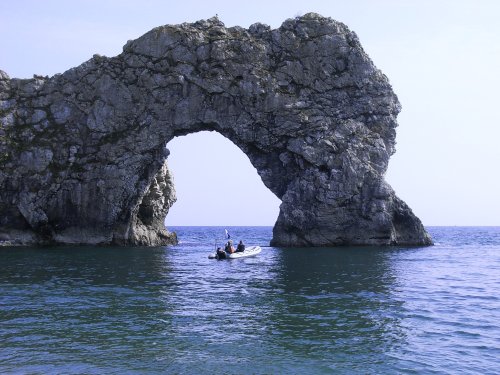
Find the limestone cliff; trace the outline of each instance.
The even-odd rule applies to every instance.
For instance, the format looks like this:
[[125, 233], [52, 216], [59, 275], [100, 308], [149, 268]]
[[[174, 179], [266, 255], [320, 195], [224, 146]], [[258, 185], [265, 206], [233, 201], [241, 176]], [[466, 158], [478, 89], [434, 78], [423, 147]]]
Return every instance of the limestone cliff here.
[[176, 238], [164, 228], [163, 221], [175, 199], [172, 180], [166, 165], [166, 143], [174, 137], [203, 130], [217, 131], [238, 145], [248, 156], [266, 185], [282, 202], [272, 241], [277, 246], [323, 246], [353, 244], [389, 245], [398, 244], [424, 245], [432, 243], [421, 223], [384, 180], [389, 158], [394, 153], [396, 119], [400, 105], [388, 81], [364, 52], [355, 34], [341, 23], [312, 13], [286, 21], [276, 31], [263, 24], [254, 24], [248, 30], [238, 27], [227, 28], [216, 18], [189, 24], [158, 27], [125, 45], [121, 54], [111, 58], [96, 55], [82, 65], [52, 77], [35, 76], [31, 79], [12, 79], [0, 71], [0, 239], [21, 243], [71, 243], [156, 245], [174, 243]]

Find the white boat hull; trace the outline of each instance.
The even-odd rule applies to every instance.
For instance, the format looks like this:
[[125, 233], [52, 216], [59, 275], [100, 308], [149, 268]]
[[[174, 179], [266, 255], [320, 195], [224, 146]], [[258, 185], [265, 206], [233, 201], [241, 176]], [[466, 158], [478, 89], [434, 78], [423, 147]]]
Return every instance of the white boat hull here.
[[[251, 246], [246, 248], [244, 252], [237, 252], [230, 254], [226, 254], [226, 259], [234, 259], [250, 257], [255, 256], [261, 252], [262, 248], [259, 246]], [[207, 257], [210, 259], [216, 259], [216, 252], [212, 253]]]

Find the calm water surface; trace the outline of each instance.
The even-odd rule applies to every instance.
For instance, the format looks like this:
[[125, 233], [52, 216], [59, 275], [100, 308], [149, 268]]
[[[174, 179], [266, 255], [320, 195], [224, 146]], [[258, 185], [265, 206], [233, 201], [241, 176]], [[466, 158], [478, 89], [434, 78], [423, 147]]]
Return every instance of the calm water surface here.
[[[134, 248], [60, 247], [56, 248], [0, 248], [0, 373], [97, 373], [264, 374], [379, 373], [492, 374], [500, 371], [500, 228], [430, 227], [436, 246], [424, 248], [390, 248], [286, 249], [265, 247], [258, 257], [227, 261], [208, 260], [207, 256], [214, 246], [214, 238], [221, 238], [225, 228], [203, 227], [175, 227], [182, 242], [176, 247]], [[249, 244], [267, 245], [272, 235], [270, 227], [234, 227], [229, 229], [235, 240], [244, 239]]]

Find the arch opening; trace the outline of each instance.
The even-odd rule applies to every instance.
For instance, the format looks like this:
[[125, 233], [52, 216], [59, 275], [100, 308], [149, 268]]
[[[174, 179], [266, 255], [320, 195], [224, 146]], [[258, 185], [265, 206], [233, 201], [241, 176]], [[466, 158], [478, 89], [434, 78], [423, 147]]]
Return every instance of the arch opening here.
[[167, 162], [173, 176], [177, 199], [176, 203], [171, 207], [165, 219], [166, 226], [191, 226], [195, 225], [212, 226], [273, 226], [278, 216], [280, 201], [265, 185], [247, 156], [232, 141], [215, 131], [201, 131], [196, 133], [175, 137], [166, 145], [170, 152]]

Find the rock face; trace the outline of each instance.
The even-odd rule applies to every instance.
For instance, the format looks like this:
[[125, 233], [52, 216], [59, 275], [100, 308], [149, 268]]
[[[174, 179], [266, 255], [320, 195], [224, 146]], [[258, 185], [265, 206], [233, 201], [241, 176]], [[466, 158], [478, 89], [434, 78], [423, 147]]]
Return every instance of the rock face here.
[[175, 243], [176, 235], [165, 231], [163, 221], [175, 199], [173, 184], [166, 162], [168, 152], [164, 145], [174, 137], [204, 130], [217, 131], [235, 143], [250, 159], [265, 184], [282, 202], [271, 242], [276, 246], [323, 246], [357, 244], [384, 245], [426, 245], [432, 242], [419, 220], [383, 179], [389, 158], [394, 151], [396, 119], [400, 105], [387, 80], [364, 52], [355, 34], [343, 24], [316, 14], [308, 14], [299, 18], [287, 20], [276, 31], [263, 24], [254, 24], [248, 30], [238, 27], [227, 28], [216, 18], [189, 24], [157, 27], [136, 40], [127, 42], [119, 56], [109, 58], [96, 55], [80, 66], [49, 78], [36, 76], [32, 79], [12, 79], [0, 71], [0, 240], [21, 243], [75, 243], [153, 245]]

